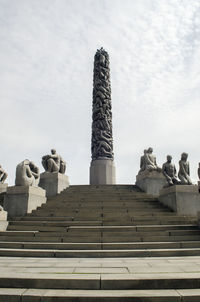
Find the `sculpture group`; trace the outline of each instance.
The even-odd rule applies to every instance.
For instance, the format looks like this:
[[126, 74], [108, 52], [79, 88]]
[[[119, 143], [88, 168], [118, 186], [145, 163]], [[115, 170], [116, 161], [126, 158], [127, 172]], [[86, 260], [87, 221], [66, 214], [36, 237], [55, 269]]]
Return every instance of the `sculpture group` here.
[[[29, 160], [30, 159], [25, 159], [25, 160], [18, 164], [16, 168], [16, 172], [15, 185], [18, 186], [38, 186], [40, 181], [40, 172], [39, 168], [34, 162]], [[42, 157], [42, 164], [46, 172], [51, 173], [58, 173], [65, 174], [66, 170], [66, 163], [59, 154], [57, 154], [55, 149], [52, 149], [50, 155], [46, 155]], [[4, 183], [7, 177], [7, 173], [5, 172], [1, 166], [0, 167], [0, 183]]]
[[[181, 154], [181, 158], [179, 162], [179, 168], [178, 177], [177, 175], [177, 171], [174, 163], [172, 163], [172, 157], [171, 155], [167, 155], [167, 161], [162, 165], [161, 169], [157, 164], [155, 155], [153, 155], [153, 148], [149, 147], [149, 148], [144, 150], [144, 154], [145, 155], [141, 156], [140, 163], [140, 167], [139, 174], [141, 174], [145, 171], [152, 172], [152, 171], [156, 171], [162, 173], [165, 177], [169, 186], [182, 184], [180, 185], [192, 185], [192, 182], [190, 176], [190, 171], [188, 159], [188, 154], [184, 152], [184, 153]], [[199, 166], [198, 173], [200, 179], [200, 168]]]

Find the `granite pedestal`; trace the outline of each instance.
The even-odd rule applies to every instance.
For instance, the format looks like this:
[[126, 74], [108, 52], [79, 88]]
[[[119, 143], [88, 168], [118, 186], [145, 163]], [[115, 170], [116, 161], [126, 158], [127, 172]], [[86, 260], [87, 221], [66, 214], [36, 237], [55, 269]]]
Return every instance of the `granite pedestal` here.
[[99, 185], [112, 184], [116, 184], [115, 167], [113, 160], [107, 159], [98, 159], [100, 160], [95, 160], [91, 161], [90, 170], [90, 184], [93, 185]]
[[45, 172], [41, 174], [40, 175], [40, 181], [39, 186], [44, 189], [46, 190], [46, 196], [49, 197], [54, 196], [58, 194], [69, 186], [69, 180], [68, 176], [60, 173], [55, 172], [51, 173], [49, 172]]
[[7, 216], [7, 212], [2, 209], [4, 208], [0, 207], [0, 232], [2, 231], [6, 231], [8, 225]]
[[30, 186], [10, 186], [12, 187], [8, 187], [7, 192], [5, 195], [4, 206], [4, 211], [5, 209], [8, 213], [9, 218], [10, 217], [17, 216], [23, 216], [27, 214], [27, 213], [31, 213], [32, 211], [33, 210], [40, 206], [44, 203], [46, 203], [46, 192], [42, 188]]
[[159, 201], [163, 204], [171, 209], [179, 215], [194, 216], [198, 215], [197, 214], [199, 210], [200, 212], [200, 194], [198, 190], [198, 186], [194, 185], [174, 185], [176, 186], [172, 186], [165, 188], [163, 188], [160, 192]]
[[167, 183], [166, 179], [161, 172], [154, 171], [150, 172], [148, 171], [144, 171], [136, 176], [136, 185], [142, 190], [148, 194], [154, 195], [155, 196], [159, 196], [159, 193], [160, 191]]
[[6, 183], [0, 183], [0, 194], [3, 193], [5, 193], [7, 190], [8, 184]]

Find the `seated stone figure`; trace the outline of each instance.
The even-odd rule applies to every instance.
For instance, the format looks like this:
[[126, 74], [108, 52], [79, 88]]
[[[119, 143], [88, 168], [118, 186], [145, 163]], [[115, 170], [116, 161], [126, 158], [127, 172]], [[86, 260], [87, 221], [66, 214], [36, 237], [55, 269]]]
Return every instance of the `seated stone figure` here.
[[178, 176], [181, 181], [181, 184], [184, 185], [192, 185], [192, 182], [190, 178], [190, 173], [189, 162], [187, 161], [188, 155], [188, 154], [184, 152], [181, 156], [181, 160], [179, 162], [179, 169]]
[[4, 183], [8, 175], [7, 174], [4, 170], [0, 164], [0, 183]]
[[179, 180], [177, 179], [176, 168], [174, 164], [172, 162], [172, 157], [171, 155], [167, 155], [167, 162], [164, 163], [162, 167], [162, 172], [164, 176], [165, 176], [169, 186], [170, 186], [174, 185], [179, 184]]
[[145, 154], [141, 157], [140, 164], [140, 169], [139, 173], [142, 173], [144, 171], [150, 171], [148, 172], [156, 171], [161, 172], [162, 169], [159, 167], [158, 166], [156, 162], [156, 158], [154, 154], [153, 156], [153, 148], [149, 147], [147, 151], [145, 148], [144, 153]]
[[16, 172], [15, 186], [38, 186], [40, 178], [40, 173], [39, 168], [32, 162], [27, 159], [17, 165]]
[[66, 170], [66, 163], [62, 158], [61, 156], [57, 154], [55, 149], [52, 149], [50, 155], [46, 155], [42, 157], [42, 164], [46, 172], [51, 172], [49, 173], [58, 172], [64, 174]]

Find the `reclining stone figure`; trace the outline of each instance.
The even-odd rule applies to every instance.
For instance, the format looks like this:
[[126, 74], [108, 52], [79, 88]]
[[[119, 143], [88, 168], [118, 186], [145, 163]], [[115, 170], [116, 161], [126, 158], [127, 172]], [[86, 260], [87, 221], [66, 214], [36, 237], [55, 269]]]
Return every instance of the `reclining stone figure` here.
[[190, 177], [190, 173], [189, 162], [187, 161], [188, 155], [188, 154], [184, 152], [181, 156], [181, 160], [179, 162], [179, 169], [178, 176], [181, 181], [181, 184], [184, 185], [192, 185], [192, 182]]
[[176, 185], [180, 183], [177, 177], [176, 167], [175, 166], [172, 162], [172, 157], [171, 155], [167, 155], [167, 162], [164, 163], [162, 167], [162, 172], [164, 176], [165, 176], [169, 186]]
[[39, 168], [32, 162], [27, 159], [18, 164], [16, 170], [16, 174], [15, 185], [18, 186], [38, 186], [40, 178], [40, 173]]
[[42, 157], [42, 164], [46, 172], [50, 172], [51, 173], [55, 172], [63, 174], [65, 174], [66, 168], [66, 163], [62, 158], [61, 156], [57, 154], [55, 149], [52, 149], [50, 155], [46, 155]]
[[0, 164], [0, 183], [4, 183], [8, 175], [7, 174], [4, 170]]

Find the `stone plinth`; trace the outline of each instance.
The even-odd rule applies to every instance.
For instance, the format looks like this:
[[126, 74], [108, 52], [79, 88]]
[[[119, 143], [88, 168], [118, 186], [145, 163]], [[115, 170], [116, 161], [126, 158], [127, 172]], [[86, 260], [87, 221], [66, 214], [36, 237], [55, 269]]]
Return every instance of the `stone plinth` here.
[[148, 171], [144, 171], [136, 176], [136, 185], [142, 190], [148, 194], [154, 195], [155, 196], [159, 196], [159, 193], [162, 188], [167, 184], [166, 178], [164, 176], [161, 172], [154, 171], [150, 172]]
[[2, 209], [4, 208], [0, 207], [0, 231], [6, 231], [8, 225], [7, 216], [7, 212]]
[[5, 193], [7, 190], [8, 184], [6, 183], [0, 183], [0, 194], [3, 193]]
[[115, 184], [116, 184], [115, 167], [113, 160], [107, 159], [98, 159], [100, 160], [95, 160], [91, 161], [90, 170], [90, 184], [93, 185]]
[[200, 212], [200, 195], [198, 190], [198, 186], [194, 185], [174, 185], [176, 186], [172, 186], [165, 188], [163, 188], [160, 192], [159, 201], [163, 204], [171, 209], [178, 214], [182, 215], [191, 216], [196, 216], [198, 212], [199, 210]]
[[40, 175], [40, 181], [39, 186], [46, 190], [46, 193], [47, 197], [55, 196], [68, 187], [69, 187], [69, 180], [68, 176], [60, 173], [55, 172], [51, 173], [49, 172], [45, 172], [41, 174]]
[[7, 192], [5, 195], [4, 206], [4, 211], [5, 209], [8, 213], [9, 218], [10, 217], [17, 216], [23, 216], [31, 212], [38, 207], [42, 205], [40, 204], [46, 203], [46, 192], [42, 188], [30, 186], [10, 186], [12, 187], [8, 187]]

